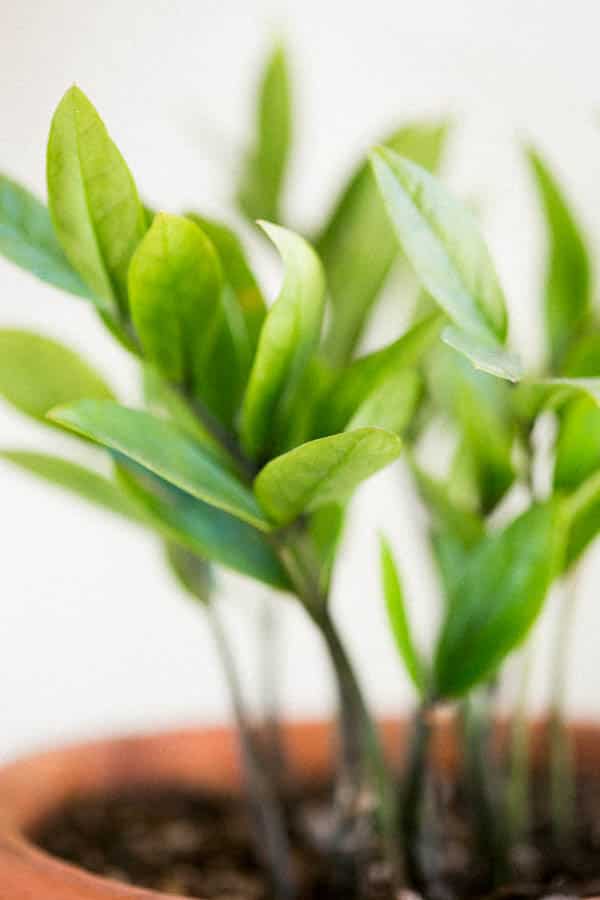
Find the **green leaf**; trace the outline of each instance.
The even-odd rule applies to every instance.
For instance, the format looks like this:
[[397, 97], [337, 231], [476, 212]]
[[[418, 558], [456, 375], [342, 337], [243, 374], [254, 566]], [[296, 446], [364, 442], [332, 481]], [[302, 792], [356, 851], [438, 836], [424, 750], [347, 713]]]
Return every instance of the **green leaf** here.
[[504, 658], [522, 642], [541, 611], [552, 580], [557, 571], [562, 534], [559, 504], [550, 502], [532, 507], [502, 530], [485, 537], [467, 558], [453, 601], [450, 605], [437, 648], [434, 667], [436, 696], [440, 699], [458, 697], [493, 674]]
[[591, 263], [582, 232], [563, 194], [560, 186], [545, 163], [534, 149], [529, 149], [528, 154], [546, 221], [548, 249], [544, 307], [551, 355], [554, 366], [559, 364], [572, 343], [581, 334], [589, 322], [591, 310]]
[[233, 290], [245, 322], [250, 358], [254, 356], [260, 332], [266, 313], [265, 301], [249, 264], [241, 242], [233, 230], [221, 223], [193, 213], [188, 213], [188, 218], [197, 223], [212, 242], [218, 253], [226, 280]]
[[479, 496], [479, 511], [486, 514], [494, 508], [514, 482], [515, 472], [512, 456], [514, 436], [514, 423], [510, 413], [510, 388], [506, 382], [481, 372], [476, 371], [464, 357], [441, 345], [436, 347], [429, 360], [428, 375], [430, 391], [436, 403], [450, 414], [459, 430], [463, 452], [467, 455]]
[[[375, 182], [370, 166], [365, 162], [359, 166], [336, 202], [325, 226], [316, 242], [316, 248], [324, 266], [333, 307], [331, 324], [326, 337], [325, 348], [327, 359], [334, 365], [343, 364], [350, 359], [359, 341], [375, 301], [398, 254], [397, 242]], [[438, 167], [447, 133], [447, 125], [443, 123], [416, 123], [400, 128], [381, 142], [388, 147], [432, 171]]]
[[131, 261], [129, 272], [129, 290], [132, 319], [146, 356], [168, 380], [194, 393], [200, 392], [206, 359], [206, 342], [218, 312], [223, 285], [220, 264], [215, 248], [197, 225], [183, 217], [160, 213], [139, 245]]
[[250, 220], [265, 219], [276, 222], [280, 221], [281, 198], [292, 141], [292, 105], [290, 79], [285, 52], [281, 46], [277, 46], [268, 58], [259, 89], [256, 118], [256, 132], [253, 144], [246, 154], [237, 191], [237, 202], [241, 210]]
[[321, 567], [321, 586], [326, 590], [330, 580], [338, 547], [342, 537], [346, 511], [344, 506], [336, 503], [318, 507], [308, 518], [308, 529], [317, 552]]
[[47, 149], [47, 180], [50, 212], [57, 237], [69, 261], [92, 292], [99, 306], [110, 312], [120, 311], [124, 317], [127, 311], [127, 273], [131, 257], [146, 228], [146, 217], [130, 172], [94, 107], [77, 87], [72, 87], [65, 94], [53, 117]]
[[380, 555], [383, 589], [389, 623], [397, 648], [406, 668], [407, 672], [417, 691], [422, 696], [426, 689], [427, 676], [422, 658], [413, 640], [407, 612], [404, 592], [391, 549], [387, 541], [381, 537], [380, 544]]
[[565, 571], [569, 569], [577, 562], [584, 552], [600, 532], [600, 471], [596, 470], [591, 476], [581, 483], [569, 497], [566, 503], [568, 519], [568, 528], [564, 564]]
[[73, 269], [66, 258], [56, 237], [48, 211], [44, 205], [30, 192], [5, 176], [0, 175], [0, 253], [21, 268], [32, 273], [41, 280], [83, 298], [90, 299], [92, 295], [77, 273]]
[[594, 401], [586, 397], [582, 397], [570, 403], [562, 418], [557, 442], [554, 472], [554, 486], [556, 490], [572, 491], [591, 475], [600, 469], [600, 410]]
[[524, 375], [523, 365], [518, 355], [506, 350], [494, 343], [486, 342], [450, 325], [442, 332], [442, 340], [449, 346], [466, 357], [476, 369], [506, 380], [515, 383], [520, 381]]
[[261, 471], [255, 481], [255, 493], [262, 507], [271, 519], [279, 525], [287, 525], [303, 513], [311, 512], [330, 503], [344, 503], [359, 484], [398, 457], [402, 446], [397, 436], [380, 429], [366, 428], [308, 442], [269, 462]]
[[165, 547], [166, 559], [180, 586], [196, 600], [207, 606], [211, 601], [215, 586], [210, 564], [199, 556], [191, 553], [177, 544], [168, 542]]
[[46, 421], [46, 415], [53, 407], [87, 398], [102, 399], [112, 399], [113, 395], [110, 389], [96, 372], [72, 350], [53, 340], [30, 332], [8, 329], [0, 331], [0, 395], [22, 412], [36, 419]]
[[289, 411], [293, 406], [296, 391], [319, 339], [323, 314], [324, 280], [322, 267], [313, 249], [300, 236], [282, 228], [264, 222], [262, 226], [281, 254], [285, 269], [284, 279], [278, 298], [270, 309], [264, 323], [242, 408], [241, 433], [243, 448], [253, 458], [261, 458], [276, 442], [277, 433], [287, 428]]
[[51, 484], [64, 489], [92, 503], [140, 523], [143, 521], [138, 508], [117, 484], [103, 476], [78, 464], [56, 456], [22, 450], [2, 450], [0, 457], [24, 470]]
[[409, 424], [415, 412], [422, 389], [422, 381], [419, 375], [411, 370], [401, 370], [390, 375], [370, 393], [367, 399], [361, 404], [348, 424], [346, 429], [350, 431], [366, 427], [376, 427], [400, 435]]
[[338, 432], [347, 427], [351, 419], [374, 392], [390, 378], [415, 366], [437, 339], [443, 323], [443, 317], [436, 311], [419, 322], [392, 344], [358, 359], [333, 377], [331, 385], [319, 403], [316, 419], [316, 426], [320, 434], [324, 435]]
[[117, 468], [119, 480], [137, 506], [141, 508], [152, 528], [169, 541], [173, 541], [192, 552], [243, 575], [251, 577], [279, 590], [290, 590], [289, 581], [273, 550], [262, 533], [239, 519], [201, 501], [143, 470], [138, 471], [129, 463], [120, 463]]
[[427, 474], [424, 470], [416, 465], [412, 466], [419, 491], [426, 505], [432, 520], [434, 532], [446, 532], [458, 538], [465, 547], [471, 546], [483, 536], [483, 520], [469, 509], [453, 500], [449, 486]]
[[485, 341], [504, 341], [507, 329], [505, 299], [488, 250], [472, 213], [446, 190], [442, 184], [421, 167], [385, 148], [380, 148], [372, 153], [372, 162], [377, 182], [400, 244], [425, 289], [437, 302], [457, 327]]
[[124, 455], [195, 497], [211, 505], [224, 510], [261, 529], [268, 530], [269, 526], [250, 492], [229, 472], [221, 467], [212, 455], [177, 427], [145, 412], [127, 408], [111, 402], [85, 401], [78, 404], [53, 410], [49, 417], [54, 421], [107, 447]]
[[583, 378], [557, 377], [555, 378], [550, 378], [530, 380], [528, 383], [548, 392], [548, 396], [546, 402], [557, 403], [563, 398], [569, 398], [574, 394], [582, 392], [590, 397], [597, 405], [600, 404], [600, 377]]

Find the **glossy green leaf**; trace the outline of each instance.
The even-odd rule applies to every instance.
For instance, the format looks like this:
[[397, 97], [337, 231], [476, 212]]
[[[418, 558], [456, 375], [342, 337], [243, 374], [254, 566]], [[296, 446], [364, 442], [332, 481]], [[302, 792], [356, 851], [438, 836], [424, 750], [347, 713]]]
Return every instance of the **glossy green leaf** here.
[[245, 322], [250, 357], [254, 356], [260, 332], [266, 313], [266, 305], [260, 289], [248, 262], [242, 243], [233, 230], [221, 223], [198, 215], [191, 212], [188, 217], [198, 224], [214, 245], [218, 253], [226, 280], [234, 292]]
[[47, 208], [30, 192], [5, 176], [0, 175], [0, 254], [21, 268], [32, 273], [41, 280], [68, 292], [87, 299], [91, 299], [91, 293], [67, 260], [57, 239]]
[[256, 116], [256, 133], [244, 160], [236, 199], [241, 210], [250, 220], [265, 219], [275, 222], [280, 221], [282, 195], [292, 140], [292, 105], [290, 79], [285, 52], [281, 46], [277, 46], [268, 58], [259, 89]]
[[427, 676], [421, 656], [414, 642], [406, 608], [405, 595], [391, 549], [387, 541], [382, 538], [380, 544], [380, 559], [383, 589], [389, 624], [399, 653], [409, 676], [419, 694], [423, 695], [426, 689]]
[[215, 585], [210, 565], [205, 559], [188, 551], [175, 543], [167, 542], [165, 549], [165, 553], [167, 561], [181, 587], [196, 600], [205, 605], [210, 604]]
[[262, 507], [270, 518], [279, 525], [287, 525], [303, 513], [311, 512], [326, 504], [346, 502], [359, 484], [398, 457], [402, 446], [398, 437], [381, 429], [367, 428], [310, 441], [269, 462], [261, 471], [255, 481], [255, 493]]
[[552, 360], [555, 366], [560, 363], [573, 340], [580, 336], [590, 319], [591, 305], [591, 265], [583, 234], [558, 183], [546, 164], [534, 150], [530, 149], [528, 154], [546, 221], [548, 248], [544, 309]]
[[285, 229], [264, 223], [263, 227], [281, 254], [285, 269], [283, 283], [277, 299], [269, 311], [264, 323], [242, 408], [241, 433], [243, 448], [253, 458], [259, 458], [274, 445], [278, 431], [285, 429], [296, 391], [319, 340], [322, 319], [325, 284], [322, 267], [312, 248], [299, 236]]
[[[398, 254], [397, 242], [368, 163], [362, 163], [354, 173], [335, 204], [326, 224], [316, 242], [316, 248], [325, 268], [328, 287], [332, 302], [332, 317], [325, 344], [327, 359], [336, 366], [350, 359], [359, 341], [375, 301]], [[417, 123], [402, 127], [387, 137], [382, 143], [431, 171], [437, 168], [442, 152], [447, 132], [446, 123]]]
[[443, 187], [441, 183], [421, 167], [386, 148], [380, 148], [372, 153], [372, 162], [377, 182], [400, 245], [425, 289], [437, 302], [457, 327], [485, 341], [504, 340], [507, 328], [505, 300], [491, 257], [472, 213]]
[[201, 395], [207, 359], [207, 343], [212, 350], [213, 333], [220, 306], [223, 284], [220, 264], [215, 248], [196, 224], [183, 217], [160, 213], [139, 245], [131, 261], [129, 272], [129, 293], [132, 319], [146, 356], [167, 379], [192, 393]]
[[138, 469], [130, 463], [121, 462], [117, 468], [120, 482], [144, 514], [155, 531], [168, 540], [173, 541], [192, 552], [243, 575], [251, 577], [279, 590], [290, 590], [289, 581], [266, 537], [258, 530], [223, 511], [205, 503], [142, 469]]
[[129, 169], [109, 135], [95, 108], [77, 87], [72, 87], [65, 94], [53, 117], [47, 149], [47, 177], [49, 206], [56, 235], [68, 259], [93, 294], [98, 304], [108, 311], [127, 313], [127, 274], [130, 260], [146, 229], [146, 216]]
[[456, 351], [462, 354], [479, 370], [514, 383], [518, 382], [524, 377], [524, 369], [521, 361], [517, 354], [506, 350], [496, 344], [486, 342], [450, 325], [442, 332], [442, 340]]
[[252, 494], [228, 471], [220, 466], [213, 456], [187, 434], [172, 424], [144, 412], [127, 408], [111, 402], [83, 401], [76, 405], [56, 408], [49, 416], [61, 425], [129, 458], [200, 500], [230, 513], [266, 531], [269, 527]]
[[48, 411], [56, 406], [87, 398], [102, 399], [112, 399], [112, 392], [98, 374], [74, 351], [51, 339], [26, 331], [7, 329], [0, 331], [0, 395], [22, 412], [36, 419], [44, 420]]
[[348, 424], [346, 429], [350, 431], [366, 427], [377, 427], [400, 435], [409, 424], [415, 412], [422, 391], [422, 381], [419, 375], [413, 370], [401, 370], [390, 375], [377, 386], [359, 407]]
[[51, 455], [23, 450], [1, 450], [0, 457], [41, 479], [53, 485], [66, 490], [94, 504], [138, 522], [143, 520], [138, 508], [118, 485], [104, 476], [69, 460]]
[[542, 609], [548, 590], [557, 570], [562, 539], [561, 519], [558, 503], [534, 505], [502, 530], [485, 537], [471, 553], [466, 561], [454, 600], [449, 607], [436, 652], [434, 668], [435, 692], [439, 698], [458, 697], [492, 675], [505, 657], [523, 641]]
[[586, 397], [581, 397], [570, 403], [560, 423], [560, 428], [556, 448], [554, 475], [554, 487], [558, 490], [572, 491], [591, 475], [600, 469], [600, 411], [596, 402]]
[[399, 373], [416, 366], [425, 354], [435, 342], [443, 325], [443, 317], [436, 312], [429, 315], [415, 325], [400, 338], [386, 347], [361, 357], [337, 374], [332, 376], [331, 384], [319, 403], [316, 425], [320, 434], [336, 433], [347, 427], [352, 417], [368, 399], [385, 381]]

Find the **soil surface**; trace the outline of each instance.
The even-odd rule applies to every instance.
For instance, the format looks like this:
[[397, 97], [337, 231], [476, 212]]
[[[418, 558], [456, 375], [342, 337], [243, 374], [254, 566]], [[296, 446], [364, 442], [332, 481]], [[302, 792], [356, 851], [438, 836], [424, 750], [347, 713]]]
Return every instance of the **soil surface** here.
[[[162, 892], [211, 900], [273, 900], [272, 891], [254, 852], [248, 816], [241, 801], [222, 796], [149, 787], [107, 796], [76, 797], [36, 829], [33, 840], [48, 852], [103, 876]], [[478, 864], [473, 847], [474, 832], [451, 785], [438, 786], [436, 809], [446, 811], [436, 817], [436, 832], [421, 849], [421, 856], [429, 861], [430, 880], [421, 890], [428, 900], [528, 900], [600, 897], [600, 780], [578, 786], [577, 834], [569, 847], [557, 848], [546, 825], [537, 826], [525, 845], [514, 850], [504, 887], [491, 892], [488, 872]], [[297, 835], [293, 836], [294, 861], [300, 885], [299, 900], [351, 900], [359, 893], [362, 900], [419, 900], [410, 892], [395, 896], [390, 887], [388, 871], [373, 850], [363, 862], [364, 879], [356, 892], [356, 879], [339, 878], [339, 865]], [[314, 800], [303, 809], [303, 820], [317, 825], [325, 810], [322, 792], [316, 792]]]

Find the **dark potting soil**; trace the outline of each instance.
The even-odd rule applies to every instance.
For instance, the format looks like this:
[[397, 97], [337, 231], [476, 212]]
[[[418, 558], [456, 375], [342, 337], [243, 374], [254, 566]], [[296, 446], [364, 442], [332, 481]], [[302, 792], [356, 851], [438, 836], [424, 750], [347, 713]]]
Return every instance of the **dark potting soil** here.
[[[32, 840], [48, 852], [105, 877], [171, 894], [215, 900], [274, 900], [268, 882], [254, 852], [245, 806], [238, 800], [223, 796], [147, 787], [111, 795], [75, 797], [37, 828]], [[545, 824], [535, 827], [530, 841], [514, 851], [505, 887], [492, 892], [485, 885], [488, 874], [479, 867], [473, 854], [474, 834], [451, 785], [439, 786], [434, 808], [445, 812], [436, 817], [437, 827], [421, 851], [422, 859], [429, 859], [430, 883], [423, 891], [428, 900], [533, 900], [600, 896], [600, 779], [578, 785], [577, 833], [571, 846], [558, 850]], [[300, 885], [299, 900], [352, 900], [355, 891], [339, 874], [339, 864], [310, 848], [305, 840], [293, 835], [294, 862]], [[391, 891], [387, 869], [373, 852], [361, 869], [366, 873], [359, 900], [414, 900], [410, 891], [399, 897]], [[317, 824], [325, 809], [322, 790], [304, 808], [304, 820]]]

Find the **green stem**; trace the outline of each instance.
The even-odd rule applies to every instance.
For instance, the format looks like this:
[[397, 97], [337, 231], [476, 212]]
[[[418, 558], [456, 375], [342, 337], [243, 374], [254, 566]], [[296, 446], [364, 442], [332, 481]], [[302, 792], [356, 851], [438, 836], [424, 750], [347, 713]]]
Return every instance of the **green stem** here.
[[266, 757], [276, 782], [283, 788], [287, 775], [286, 753], [281, 729], [278, 686], [279, 680], [279, 665], [278, 652], [280, 643], [279, 610], [275, 608], [275, 599], [266, 594], [262, 601], [259, 614], [260, 668], [260, 691], [262, 702], [262, 736]]
[[563, 848], [570, 842], [573, 833], [575, 812], [574, 807], [574, 770], [573, 749], [565, 721], [566, 689], [569, 655], [577, 598], [578, 571], [575, 567], [565, 580], [564, 591], [559, 610], [554, 647], [550, 705], [549, 733], [550, 793], [551, 817], [555, 839], [558, 845]]
[[254, 824], [254, 835], [258, 856], [263, 859], [272, 879], [275, 896], [281, 900], [293, 900], [297, 893], [291, 863], [291, 855], [285, 818], [279, 798], [265, 770], [265, 766], [246, 715], [240, 682], [227, 637], [214, 603], [210, 603], [207, 608], [209, 622], [228, 686], [239, 737], [242, 762]]
[[516, 700], [510, 725], [508, 804], [509, 830], [508, 845], [513, 846], [523, 840], [530, 827], [531, 821], [530, 778], [530, 739], [528, 715], [528, 691], [530, 682], [533, 647], [531, 642], [525, 647]]
[[490, 714], [490, 704], [493, 687], [489, 686], [486, 690], [477, 692], [465, 702], [465, 753], [468, 789], [473, 809], [476, 837], [481, 858], [491, 862], [491, 877], [494, 884], [501, 883], [507, 872], [507, 858], [506, 835], [502, 826], [504, 819], [499, 805], [496, 761], [492, 746], [492, 718]]
[[401, 818], [403, 839], [406, 855], [406, 863], [408, 875], [411, 881], [419, 885], [423, 885], [425, 876], [422, 870], [419, 852], [422, 833], [422, 819], [426, 779], [427, 763], [431, 734], [430, 716], [431, 706], [424, 700], [415, 712], [408, 748], [403, 785], [401, 792]]

